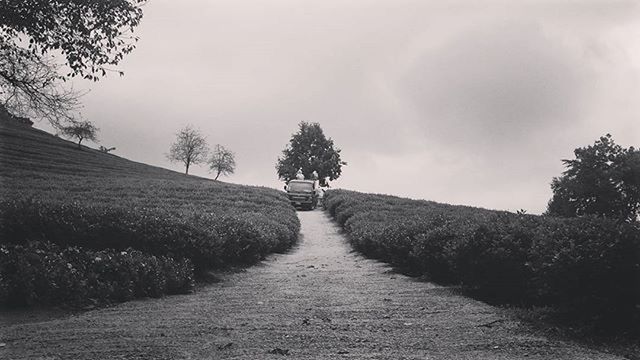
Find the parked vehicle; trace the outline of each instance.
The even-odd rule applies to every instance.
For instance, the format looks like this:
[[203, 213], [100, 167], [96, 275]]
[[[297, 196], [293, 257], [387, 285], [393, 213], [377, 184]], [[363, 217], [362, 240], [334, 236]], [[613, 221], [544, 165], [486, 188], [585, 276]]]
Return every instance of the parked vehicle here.
[[316, 208], [318, 204], [318, 190], [317, 181], [311, 180], [291, 180], [285, 187], [287, 194], [292, 205], [306, 210], [311, 210]]

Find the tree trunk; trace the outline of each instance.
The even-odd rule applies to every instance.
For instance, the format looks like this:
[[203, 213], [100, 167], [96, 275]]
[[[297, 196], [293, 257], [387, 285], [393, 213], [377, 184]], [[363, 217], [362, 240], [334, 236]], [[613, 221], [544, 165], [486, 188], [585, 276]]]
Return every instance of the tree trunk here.
[[191, 164], [187, 163], [186, 165], [185, 174], [188, 175], [189, 165]]
[[81, 143], [83, 139], [81, 137], [78, 142], [78, 149], [81, 149]]
[[216, 176], [214, 180], [214, 181], [218, 180], [219, 177], [221, 172], [219, 171], [218, 171]]

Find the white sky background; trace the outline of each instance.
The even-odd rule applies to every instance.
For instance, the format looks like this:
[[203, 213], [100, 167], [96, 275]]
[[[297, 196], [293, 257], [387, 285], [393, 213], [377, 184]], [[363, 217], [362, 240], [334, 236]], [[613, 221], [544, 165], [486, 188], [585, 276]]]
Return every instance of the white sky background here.
[[[572, 157], [573, 148], [590, 144], [609, 131], [622, 146], [640, 145], [640, 10], [635, 1], [551, 1], [269, 0], [152, 0], [144, 7], [144, 18], [136, 33], [140, 38], [137, 48], [119, 67], [127, 73], [122, 79], [115, 74], [90, 85], [91, 92], [84, 98], [83, 116], [99, 125], [103, 145], [117, 147], [115, 154], [138, 161], [182, 171], [180, 164], [170, 164], [165, 157], [178, 129], [190, 123], [203, 132], [212, 146], [218, 142], [236, 153], [237, 171], [224, 181], [282, 188], [275, 172], [274, 163], [300, 121], [319, 122], [327, 135], [334, 139], [348, 165], [333, 186], [362, 191], [382, 193], [514, 211], [522, 208], [540, 214], [551, 196], [549, 182], [563, 170], [561, 159]], [[192, 168], [192, 174], [208, 176], [205, 166]]]

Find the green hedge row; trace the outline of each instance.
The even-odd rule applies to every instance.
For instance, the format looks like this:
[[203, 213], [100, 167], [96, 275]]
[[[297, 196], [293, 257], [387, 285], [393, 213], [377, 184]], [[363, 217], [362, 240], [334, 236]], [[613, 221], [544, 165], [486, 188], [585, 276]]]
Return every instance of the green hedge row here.
[[230, 265], [255, 263], [269, 253], [288, 249], [297, 239], [299, 225], [294, 210], [287, 207], [280, 209], [281, 221], [273, 220], [279, 215], [273, 210], [268, 216], [257, 212], [236, 211], [232, 208], [223, 213], [173, 212], [159, 208], [137, 207], [128, 208], [96, 203], [71, 203], [39, 201], [31, 199], [0, 200], [0, 243], [11, 244], [24, 244], [29, 241], [48, 241], [63, 247], [76, 246], [95, 250], [110, 249], [121, 250], [132, 248], [154, 255], [190, 259], [198, 272]]
[[620, 224], [605, 219], [587, 218], [566, 219], [520, 214], [406, 199], [382, 195], [365, 194], [341, 190], [327, 192], [325, 207], [348, 234], [353, 247], [365, 254], [393, 264], [415, 274], [423, 274], [438, 282], [463, 285], [467, 289], [493, 301], [523, 305], [551, 305], [567, 311], [575, 316], [617, 326], [640, 324], [640, 230], [637, 224]]
[[24, 245], [0, 245], [0, 306], [55, 305], [80, 306], [113, 302], [120, 302], [142, 297], [159, 297], [166, 294], [188, 293], [194, 288], [193, 267], [189, 259], [175, 260], [169, 257], [148, 255], [133, 249], [121, 251], [112, 250], [90, 251], [76, 247], [62, 248], [48, 242], [31, 242]]
[[81, 306], [93, 299], [96, 303], [124, 301], [139, 297], [152, 297], [191, 290], [193, 277], [210, 269], [253, 264], [270, 253], [284, 251], [296, 242], [300, 226], [294, 209], [270, 201], [269, 212], [248, 211], [249, 206], [222, 209], [218, 212], [189, 210], [170, 211], [171, 207], [119, 206], [112, 203], [102, 203], [91, 200], [68, 202], [14, 198], [0, 202], [0, 306], [57, 305]]

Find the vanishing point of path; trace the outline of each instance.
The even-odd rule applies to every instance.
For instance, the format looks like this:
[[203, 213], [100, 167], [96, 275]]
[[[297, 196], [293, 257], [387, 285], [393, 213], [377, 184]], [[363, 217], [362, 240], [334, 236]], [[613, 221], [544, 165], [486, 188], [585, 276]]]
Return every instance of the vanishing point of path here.
[[465, 297], [455, 295], [448, 289], [396, 274], [386, 266], [353, 253], [338, 229], [322, 211], [299, 212], [303, 234], [299, 246], [287, 254], [274, 256], [261, 264], [240, 273], [227, 275], [222, 282], [203, 287], [196, 294], [130, 302], [112, 307], [54, 319], [8, 324], [0, 320], [0, 359], [279, 359], [287, 357], [293, 359], [598, 359], [612, 359], [616, 357], [537, 335], [526, 326], [499, 309]]

